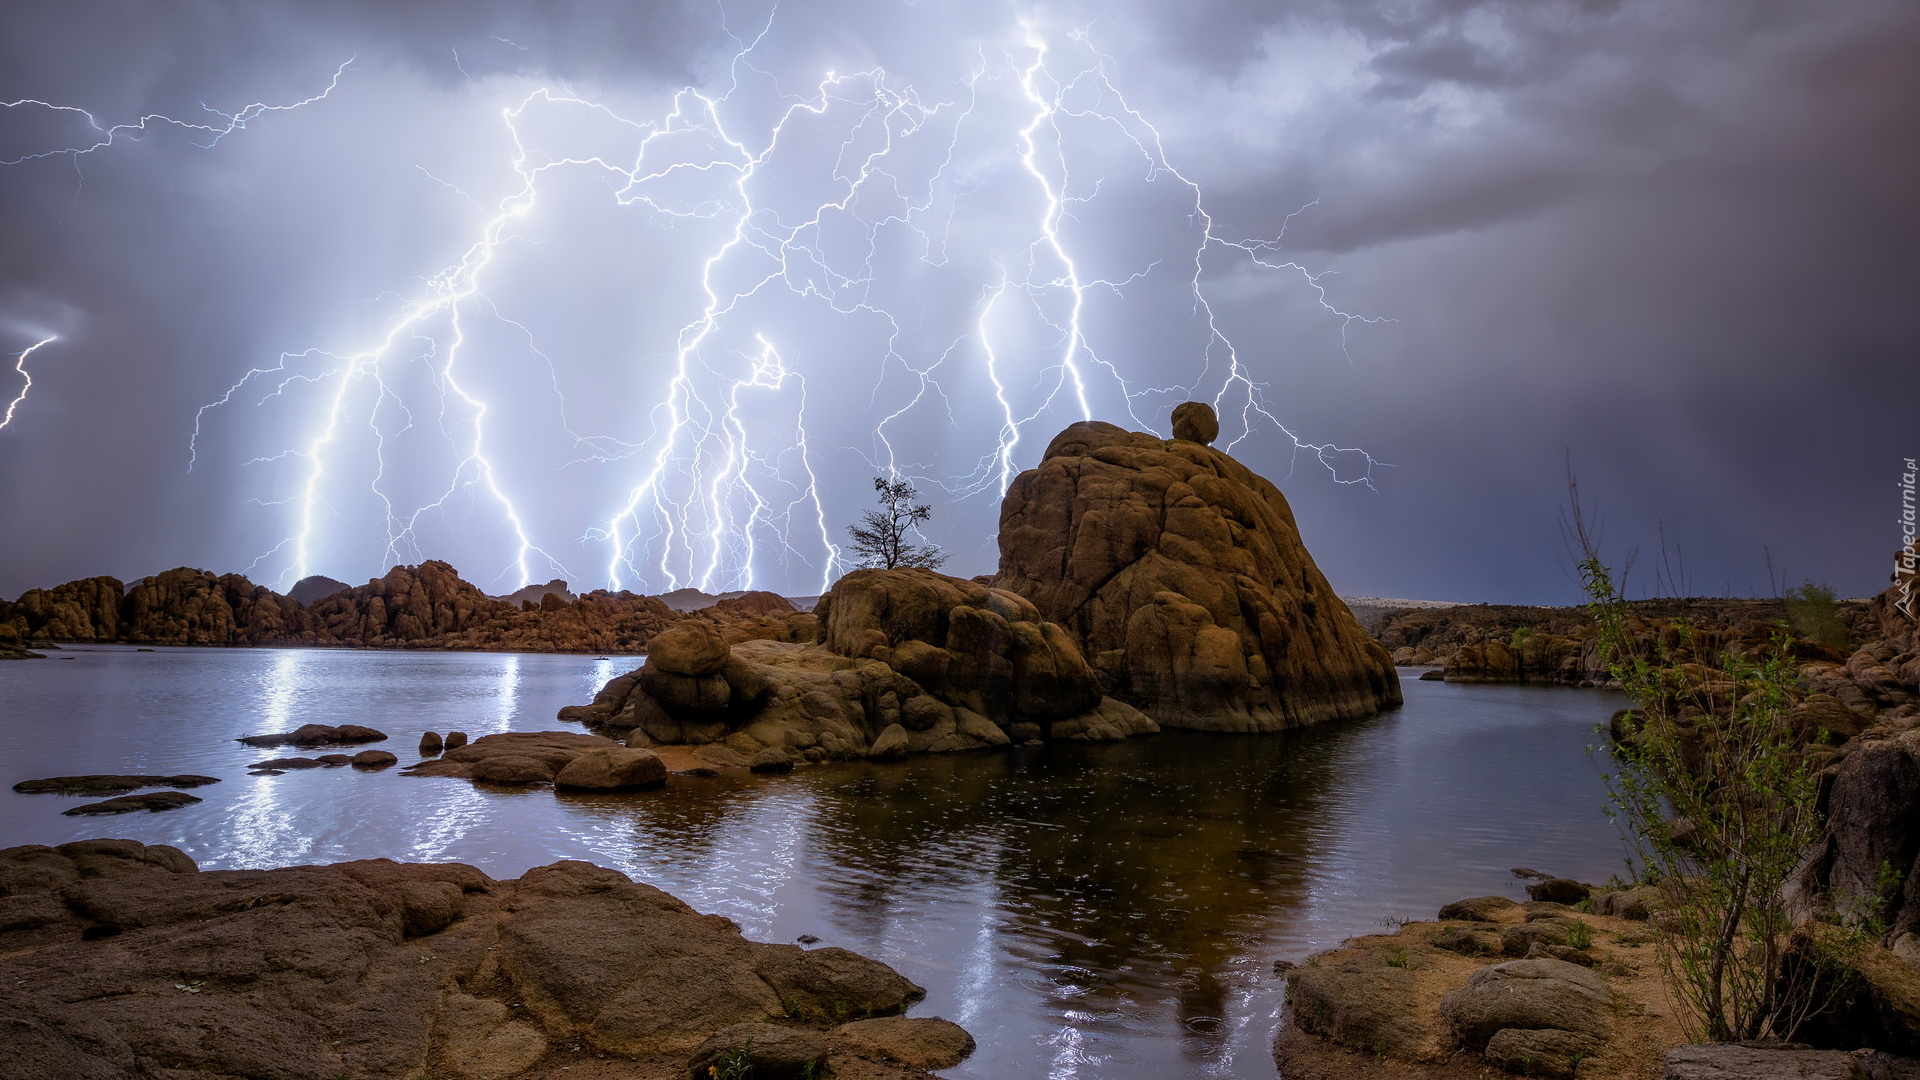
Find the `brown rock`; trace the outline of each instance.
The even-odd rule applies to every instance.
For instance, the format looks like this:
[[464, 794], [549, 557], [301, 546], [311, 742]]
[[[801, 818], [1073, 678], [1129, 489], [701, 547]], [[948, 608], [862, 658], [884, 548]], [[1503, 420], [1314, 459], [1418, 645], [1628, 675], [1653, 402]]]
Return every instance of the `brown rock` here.
[[661, 785], [666, 781], [667, 770], [659, 756], [650, 750], [624, 747], [606, 747], [587, 750], [564, 766], [554, 778], [555, 786], [560, 789], [602, 791], [631, 790]]
[[203, 801], [197, 797], [176, 791], [158, 791], [120, 797], [74, 807], [62, 812], [64, 816], [86, 816], [115, 814], [139, 811], [156, 812], [178, 808]]
[[398, 762], [397, 756], [387, 751], [375, 750], [365, 750], [352, 756], [351, 765], [357, 768], [370, 769], [377, 769], [392, 766]]
[[468, 744], [468, 734], [462, 731], [450, 731], [446, 736], [444, 742], [444, 749], [448, 751], [460, 748]]
[[1218, 436], [1220, 427], [1217, 415], [1212, 407], [1206, 403], [1189, 401], [1174, 407], [1171, 418], [1174, 439], [1190, 441], [1209, 446]]
[[1573, 904], [1585, 899], [1591, 894], [1591, 887], [1574, 879], [1550, 878], [1524, 887], [1529, 897], [1532, 901], [1543, 901], [1562, 904]]
[[1459, 900], [1443, 906], [1438, 913], [1438, 919], [1445, 920], [1492, 921], [1495, 913], [1520, 906], [1516, 902], [1505, 897], [1492, 895]]
[[710, 624], [703, 621], [685, 620], [655, 635], [649, 644], [646, 666], [663, 673], [697, 678], [717, 674], [728, 659], [729, 647], [723, 636]]
[[443, 740], [437, 732], [428, 731], [422, 735], [419, 747], [420, 756], [436, 756], [444, 750]]
[[1016, 478], [1001, 509], [999, 586], [1031, 600], [1042, 619], [1058, 623], [1074, 637], [1110, 695], [1138, 707], [1164, 725], [1235, 731], [1269, 731], [1323, 720], [1370, 715], [1401, 700], [1397, 678], [1386, 650], [1367, 636], [1312, 563], [1282, 493], [1228, 455], [1188, 440], [1167, 441], [1094, 421], [1071, 425], [1051, 442], [1039, 466]]
[[216, 777], [192, 774], [169, 776], [143, 775], [94, 774], [90, 775], [57, 777], [24, 781], [14, 784], [13, 790], [24, 793], [51, 793], [75, 795], [109, 795], [130, 792], [146, 787], [183, 788], [188, 789], [220, 782]]
[[297, 757], [269, 759], [249, 765], [247, 769], [257, 771], [263, 770], [280, 771], [309, 769], [322, 767], [327, 763], [315, 758]]
[[775, 747], [768, 747], [756, 753], [749, 761], [749, 767], [752, 771], [760, 773], [780, 773], [791, 772], [794, 766], [792, 758], [785, 750]]
[[828, 1034], [842, 1038], [863, 1050], [910, 1069], [930, 1071], [952, 1068], [969, 1056], [975, 1048], [974, 1038], [958, 1025], [938, 1017], [916, 1018], [890, 1016], [862, 1020], [842, 1025]]
[[468, 775], [475, 780], [501, 784], [532, 784], [550, 781], [555, 777], [556, 771], [552, 765], [535, 758], [518, 755], [505, 754], [488, 757], [473, 764]]
[[722, 1064], [743, 1063], [754, 1080], [810, 1080], [821, 1073], [828, 1051], [827, 1041], [817, 1032], [810, 1029], [761, 1023], [744, 1023], [723, 1029], [698, 1047], [689, 1062], [688, 1075], [695, 1080], [702, 1080], [719, 1075]]
[[1583, 967], [1553, 959], [1516, 960], [1478, 969], [1463, 986], [1442, 997], [1441, 1013], [1459, 1042], [1470, 1049], [1483, 1051], [1494, 1036], [1504, 1029], [1552, 1029], [1603, 1040], [1609, 1032], [1612, 994], [1603, 977]]
[[1058, 626], [1042, 621], [1033, 605], [1017, 595], [925, 569], [859, 570], [840, 579], [818, 605], [824, 644], [844, 656], [882, 658], [893, 669], [950, 706], [967, 708], [998, 723], [1021, 721], [1044, 725], [1087, 713], [1098, 706], [1102, 696], [1098, 680], [1071, 636]]
[[1377, 950], [1321, 958], [1317, 964], [1294, 967], [1287, 972], [1288, 1004], [1299, 1029], [1365, 1053], [1417, 1057], [1433, 1034], [1421, 1023], [1415, 1003], [1413, 976], [1406, 963], [1387, 965]]
[[445, 1072], [469, 1080], [506, 1080], [535, 1065], [557, 1039], [601, 1053], [684, 1056], [722, 1030], [788, 1012], [824, 1018], [836, 1011], [895, 1012], [918, 992], [889, 968], [841, 950], [803, 951], [747, 941], [727, 920], [695, 913], [669, 895], [586, 863], [560, 863], [532, 870], [517, 881], [492, 882], [471, 867], [368, 861], [335, 865], [201, 873], [176, 850], [120, 840], [0, 850], [0, 877], [11, 899], [38, 900], [43, 911], [0, 932], [0, 997], [8, 1075], [109, 1080], [148, 1073], [156, 1062], [170, 1075], [402, 1078]]

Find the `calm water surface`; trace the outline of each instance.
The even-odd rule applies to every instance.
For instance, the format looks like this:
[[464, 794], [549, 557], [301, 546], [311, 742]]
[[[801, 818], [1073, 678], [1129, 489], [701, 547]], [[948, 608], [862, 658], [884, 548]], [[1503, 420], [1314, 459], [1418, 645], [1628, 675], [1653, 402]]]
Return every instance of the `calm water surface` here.
[[803, 933], [886, 960], [929, 991], [915, 1015], [944, 1015], [970, 1029], [981, 1049], [951, 1077], [1270, 1077], [1282, 992], [1271, 966], [1471, 894], [1523, 895], [1512, 866], [1601, 880], [1620, 867], [1620, 838], [1603, 814], [1599, 770], [1586, 753], [1595, 726], [1623, 702], [1610, 692], [1404, 682], [1405, 707], [1371, 720], [1257, 737], [1171, 733], [1125, 743], [803, 768], [787, 778], [679, 779], [655, 793], [592, 797], [477, 789], [465, 781], [328, 769], [250, 778], [243, 766], [271, 755], [230, 740], [308, 723], [364, 723], [387, 731], [404, 762], [423, 731], [554, 730], [557, 707], [581, 702], [635, 660], [539, 655], [75, 647], [43, 660], [0, 663], [0, 781], [87, 772], [207, 772], [225, 781], [193, 792], [207, 801], [177, 811], [102, 819], [61, 817], [78, 799], [0, 791], [0, 847], [108, 835], [178, 845], [208, 869], [324, 862], [368, 857], [469, 862], [500, 878], [564, 857], [607, 864], [738, 922], [752, 939], [790, 942]]

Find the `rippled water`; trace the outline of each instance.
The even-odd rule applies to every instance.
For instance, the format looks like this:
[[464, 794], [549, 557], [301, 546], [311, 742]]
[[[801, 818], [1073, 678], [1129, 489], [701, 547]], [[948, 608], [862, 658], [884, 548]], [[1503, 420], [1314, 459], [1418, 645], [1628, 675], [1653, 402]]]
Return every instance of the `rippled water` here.
[[81, 647], [0, 668], [0, 780], [92, 772], [203, 772], [223, 777], [195, 807], [103, 819], [60, 816], [77, 799], [0, 792], [0, 846], [108, 835], [179, 845], [207, 868], [285, 865], [377, 856], [465, 861], [503, 878], [562, 857], [608, 864], [738, 922], [753, 939], [788, 942], [805, 933], [888, 961], [930, 991], [916, 1015], [943, 1015], [968, 1027], [982, 1047], [953, 1077], [1269, 1077], [1282, 992], [1271, 966], [1472, 894], [1522, 895], [1515, 865], [1598, 880], [1620, 868], [1620, 840], [1603, 813], [1599, 770], [1584, 750], [1620, 698], [1602, 691], [1459, 686], [1405, 680], [1406, 706], [1378, 718], [1262, 737], [1171, 733], [1125, 743], [805, 768], [786, 778], [678, 779], [663, 791], [619, 796], [558, 796], [550, 790], [482, 791], [463, 781], [328, 769], [250, 778], [242, 767], [268, 755], [230, 740], [309, 722], [369, 724], [388, 732], [404, 761], [423, 730], [548, 730], [559, 705], [578, 703], [634, 660], [534, 655]]

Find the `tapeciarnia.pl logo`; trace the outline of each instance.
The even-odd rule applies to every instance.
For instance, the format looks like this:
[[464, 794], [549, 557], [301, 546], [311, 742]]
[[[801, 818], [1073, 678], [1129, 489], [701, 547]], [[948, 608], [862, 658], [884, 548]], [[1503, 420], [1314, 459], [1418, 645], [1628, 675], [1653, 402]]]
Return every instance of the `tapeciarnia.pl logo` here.
[[1916, 517], [1915, 494], [1916, 473], [1920, 473], [1915, 458], [1904, 459], [1904, 470], [1900, 478], [1901, 508], [1900, 523], [1902, 542], [1894, 567], [1894, 579], [1898, 586], [1899, 597], [1894, 605], [1910, 619], [1915, 617], [1914, 609], [1916, 573]]

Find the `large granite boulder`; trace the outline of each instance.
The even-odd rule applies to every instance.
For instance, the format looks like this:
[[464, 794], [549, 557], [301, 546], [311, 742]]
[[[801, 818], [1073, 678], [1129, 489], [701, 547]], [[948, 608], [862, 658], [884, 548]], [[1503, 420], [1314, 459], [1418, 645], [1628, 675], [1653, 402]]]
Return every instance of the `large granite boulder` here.
[[[897, 971], [845, 950], [754, 943], [723, 917], [699, 914], [666, 893], [586, 862], [561, 862], [531, 870], [516, 881], [493, 881], [471, 866], [370, 861], [277, 869], [201, 872], [179, 850], [119, 839], [0, 850], [0, 1017], [0, 1076], [133, 1080], [137, 1077], [409, 1078], [429, 1075], [500, 1080], [529, 1074], [556, 1044], [656, 1060], [682, 1060], [720, 1031], [774, 1020], [817, 1041], [838, 1015], [896, 1015], [923, 993]], [[906, 1077], [909, 1071], [875, 1064], [863, 1076]]]
[[[994, 585], [1032, 601], [1040, 619], [1058, 623], [1073, 635], [1109, 695], [1143, 709], [1162, 725], [1224, 731], [1272, 731], [1324, 720], [1367, 716], [1402, 699], [1390, 655], [1368, 637], [1314, 565], [1281, 492], [1228, 455], [1191, 439], [1167, 440], [1090, 420], [1071, 425], [1052, 440], [1039, 466], [1020, 475], [1009, 489], [1000, 518], [1001, 561]], [[1180, 431], [1203, 436], [1209, 427], [1190, 408]]]

